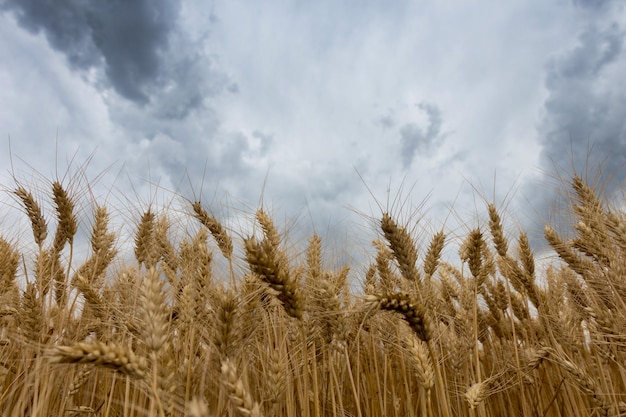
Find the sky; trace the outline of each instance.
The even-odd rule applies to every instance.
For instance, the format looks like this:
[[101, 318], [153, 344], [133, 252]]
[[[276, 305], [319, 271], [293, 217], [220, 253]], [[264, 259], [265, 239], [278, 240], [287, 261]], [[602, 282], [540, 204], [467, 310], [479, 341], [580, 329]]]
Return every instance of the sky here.
[[[367, 241], [368, 216], [378, 217], [387, 209], [426, 237], [443, 227], [451, 234], [463, 235], [485, 217], [487, 201], [497, 203], [511, 226], [525, 228], [537, 249], [541, 247], [543, 226], [551, 217], [558, 177], [576, 170], [591, 177], [600, 163], [609, 182], [606, 194], [619, 193], [626, 178], [626, 3], [607, 0], [414, 1], [334, 0], [306, 1], [86, 0], [0, 0], [0, 184], [11, 189], [14, 177], [30, 185], [67, 177], [64, 173], [83, 170], [96, 196], [121, 205], [146, 207], [162, 191], [183, 201], [199, 199], [229, 227], [240, 228], [242, 214], [263, 205], [281, 221], [292, 218], [301, 230], [315, 229], [323, 236]], [[12, 227], [5, 217], [2, 228]]]

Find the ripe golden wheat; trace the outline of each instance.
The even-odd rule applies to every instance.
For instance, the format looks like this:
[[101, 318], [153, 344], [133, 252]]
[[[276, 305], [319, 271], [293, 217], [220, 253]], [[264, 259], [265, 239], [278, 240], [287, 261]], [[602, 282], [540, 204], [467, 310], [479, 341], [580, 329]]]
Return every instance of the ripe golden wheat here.
[[[399, 224], [391, 213], [380, 213], [380, 240], [374, 240], [375, 255], [370, 264], [331, 268], [337, 257], [315, 233], [302, 253], [287, 244], [286, 236], [263, 209], [254, 214], [261, 231], [241, 238], [199, 202], [188, 203], [188, 225], [172, 224], [174, 215], [149, 207], [137, 215], [132, 253], [122, 253], [119, 237], [110, 227], [112, 208], [97, 204], [87, 211], [76, 189], [54, 181], [48, 191], [54, 213], [43, 211], [42, 190], [29, 190], [18, 183], [10, 192], [27, 217], [33, 234], [7, 229], [0, 239], [0, 410], [3, 416], [312, 416], [617, 416], [626, 414], [626, 214], [622, 208], [607, 205], [587, 182], [574, 175], [568, 189], [573, 224], [559, 234], [554, 225], [545, 225], [545, 239], [556, 254], [547, 268], [538, 266], [526, 232], [512, 237], [495, 204], [484, 208], [489, 220], [462, 237], [458, 257], [444, 258], [451, 233], [441, 229], [426, 243], [409, 233], [420, 225]], [[79, 255], [75, 249], [82, 223], [91, 224], [88, 255]], [[33, 241], [15, 243], [16, 234]], [[346, 241], [346, 252], [356, 248]]]

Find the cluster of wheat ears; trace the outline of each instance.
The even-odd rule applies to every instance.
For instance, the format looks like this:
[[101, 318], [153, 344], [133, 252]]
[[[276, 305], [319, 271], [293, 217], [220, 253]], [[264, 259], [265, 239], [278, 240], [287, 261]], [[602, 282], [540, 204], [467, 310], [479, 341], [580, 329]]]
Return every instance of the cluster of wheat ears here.
[[585, 181], [575, 175], [568, 185], [572, 218], [571, 236], [566, 239], [547, 225], [544, 237], [558, 256], [553, 265], [540, 272], [525, 232], [510, 239], [496, 206], [487, 203], [488, 222], [466, 234], [454, 261], [440, 259], [448, 236], [441, 230], [419, 249], [414, 236], [390, 214], [381, 212], [371, 265], [328, 269], [328, 251], [316, 233], [312, 235], [301, 253], [294, 253], [266, 210], [255, 212], [256, 234], [238, 239], [199, 202], [188, 202], [188, 232], [175, 234], [168, 213], [147, 209], [134, 226], [134, 259], [120, 251], [106, 205], [90, 204], [91, 214], [79, 216], [91, 225], [89, 257], [78, 263], [73, 249], [79, 226], [75, 199], [60, 182], [53, 182], [48, 195], [55, 211], [47, 215], [31, 192], [20, 184], [9, 191], [31, 222], [33, 245], [17, 245], [8, 237], [0, 239], [0, 409], [5, 416], [357, 416], [618, 416], [626, 413], [626, 212], [608, 206]]

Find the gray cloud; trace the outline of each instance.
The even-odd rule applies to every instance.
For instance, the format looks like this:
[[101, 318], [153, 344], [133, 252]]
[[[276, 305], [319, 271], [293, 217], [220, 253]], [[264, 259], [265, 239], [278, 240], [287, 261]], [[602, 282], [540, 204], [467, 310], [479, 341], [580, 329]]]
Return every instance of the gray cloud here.
[[425, 156], [431, 156], [440, 143], [442, 138], [440, 133], [442, 122], [441, 112], [436, 105], [425, 103], [421, 103], [416, 106], [421, 110], [426, 113], [428, 121], [426, 130], [422, 128], [415, 123], [411, 122], [404, 125], [400, 128], [401, 144], [401, 157], [404, 170], [408, 169], [411, 165], [416, 153], [422, 154]]
[[395, 121], [391, 115], [384, 115], [379, 118], [376, 122], [378, 125], [385, 129], [389, 129], [394, 127], [395, 125]]
[[252, 137], [257, 139], [259, 141], [258, 152], [259, 156], [265, 156], [270, 148], [274, 141], [273, 135], [265, 133], [256, 130], [252, 133]]
[[21, 27], [33, 33], [43, 31], [48, 41], [53, 48], [64, 53], [72, 66], [82, 69], [86, 69], [90, 67], [100, 65], [102, 57], [93, 42], [91, 30], [86, 17], [85, 4], [72, 0], [3, 0], [0, 4], [0, 10], [6, 10], [13, 11]]
[[93, 42], [102, 54], [105, 60], [106, 73], [117, 91], [122, 95], [132, 100], [140, 102], [149, 100], [144, 89], [158, 81], [161, 57], [167, 50], [167, 42], [178, 15], [178, 2], [141, 0], [129, 1], [118, 1], [99, 2], [85, 14], [91, 31]]
[[[178, 187], [188, 174], [191, 178], [218, 177], [242, 178], [241, 172], [249, 171], [244, 160], [251, 146], [245, 138], [221, 131], [219, 118], [207, 102], [233, 83], [214, 66], [204, 51], [207, 43], [203, 32], [193, 39], [181, 22], [185, 17], [182, 13], [180, 0], [54, 0], [0, 0], [0, 11], [11, 12], [22, 29], [43, 34], [50, 47], [62, 53], [67, 59], [68, 66], [82, 75], [88, 75], [88, 82], [100, 92], [106, 92], [98, 97], [106, 107], [106, 117], [114, 127], [114, 135], [101, 142], [101, 153], [105, 160], [125, 160], [125, 169], [131, 177], [144, 178], [148, 169], [168, 187]], [[68, 107], [68, 113], [75, 114], [76, 110]]]
[[573, 0], [574, 5], [585, 9], [592, 10], [597, 10], [606, 9], [611, 6], [612, 1], [608, 0]]
[[[626, 60], [623, 53], [625, 33], [616, 23], [604, 28], [591, 27], [579, 35], [577, 46], [552, 60], [547, 68], [546, 85], [549, 94], [545, 104], [545, 114], [539, 126], [538, 131], [542, 148], [541, 165], [548, 175], [554, 175], [555, 166], [567, 178], [574, 170], [583, 176], [587, 168], [594, 169], [601, 166], [604, 173], [613, 177], [614, 186], [624, 182], [626, 155], [626, 77]], [[551, 188], [542, 191], [534, 190], [525, 192], [534, 208], [545, 220], [554, 207]], [[536, 229], [534, 238], [539, 239], [543, 232]], [[610, 185], [606, 192], [611, 193], [614, 189]]]
[[[180, 0], [110, 0], [106, 1], [86, 0], [4, 0], [0, 8], [13, 12], [22, 27], [34, 33], [42, 32], [52, 47], [64, 54], [72, 67], [81, 70], [94, 68], [103, 69], [107, 81], [119, 95], [139, 104], [150, 103], [151, 95], [162, 90], [176, 90], [176, 84], [188, 79], [189, 58], [175, 59], [180, 53], [171, 47], [172, 36], [175, 31], [180, 11]], [[183, 100], [179, 99], [171, 116], [176, 117], [186, 114], [186, 109], [198, 106], [202, 100], [197, 95]]]
[[546, 114], [540, 128], [543, 164], [547, 167], [554, 163], [562, 167], [567, 167], [573, 162], [575, 169], [582, 169], [586, 162], [599, 163], [593, 160], [594, 155], [588, 155], [588, 149], [592, 146], [601, 160], [608, 156], [605, 168], [612, 172], [623, 165], [626, 152], [626, 118], [626, 95], [623, 88], [626, 84], [624, 77], [609, 71], [614, 64], [624, 68], [625, 61], [619, 62], [623, 52], [624, 32], [615, 24], [604, 30], [590, 29], [580, 36], [578, 46], [561, 57], [554, 60], [548, 69], [546, 85], [549, 91], [549, 96], [545, 103]]

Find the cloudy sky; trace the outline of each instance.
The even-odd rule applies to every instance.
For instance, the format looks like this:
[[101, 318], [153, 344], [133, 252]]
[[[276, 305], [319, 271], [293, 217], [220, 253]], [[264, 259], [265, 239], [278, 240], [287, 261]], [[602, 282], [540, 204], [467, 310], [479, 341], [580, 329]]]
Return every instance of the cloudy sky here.
[[378, 204], [407, 216], [420, 208], [430, 233], [443, 225], [462, 234], [458, 221], [472, 228], [476, 213], [485, 213], [482, 197], [497, 203], [535, 236], [540, 236], [555, 181], [555, 165], [565, 171], [602, 161], [617, 185], [626, 178], [626, 15], [623, 1], [598, 0], [424, 1], [327, 0], [218, 1], [180, 0], [0, 0], [0, 178], [4, 186], [11, 184], [11, 157], [15, 176], [37, 183], [37, 175], [61, 179], [69, 164], [75, 169], [89, 160], [86, 171], [90, 179], [105, 171], [94, 190], [110, 190], [132, 202], [149, 201], [157, 186], [189, 198], [199, 195], [225, 222], [236, 222], [237, 207], [257, 208], [260, 201], [279, 215], [297, 219], [301, 226], [339, 235], [361, 233], [362, 214], [380, 216]]

